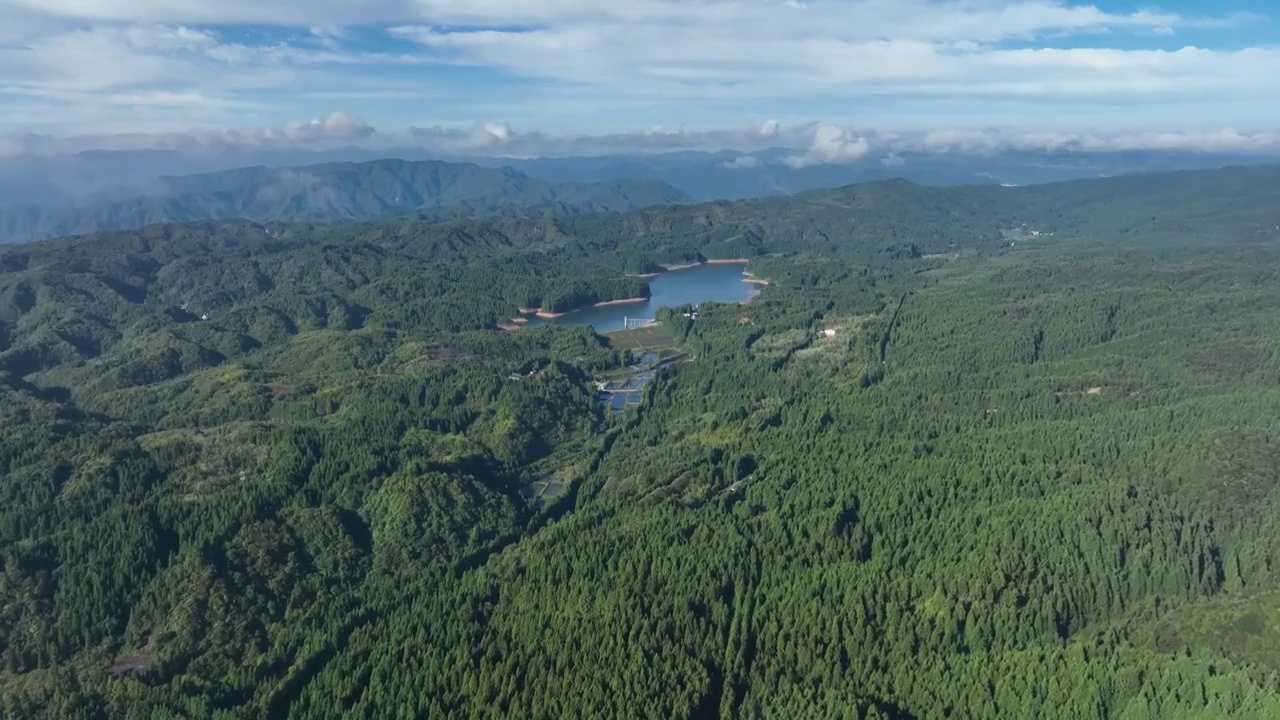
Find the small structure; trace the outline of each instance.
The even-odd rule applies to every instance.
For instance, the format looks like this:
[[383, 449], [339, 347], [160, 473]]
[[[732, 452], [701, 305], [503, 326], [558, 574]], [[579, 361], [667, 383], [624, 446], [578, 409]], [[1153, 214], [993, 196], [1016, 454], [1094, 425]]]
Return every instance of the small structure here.
[[833, 328], [824, 329], [823, 334], [825, 337], [830, 338], [835, 337], [837, 333], [837, 329]]
[[208, 321], [210, 317], [206, 314], [202, 314], [201, 316], [201, 320], [204, 321]]
[[650, 327], [657, 324], [657, 320], [650, 318], [634, 318], [624, 317], [623, 323], [624, 327], [623, 330], [640, 329]]

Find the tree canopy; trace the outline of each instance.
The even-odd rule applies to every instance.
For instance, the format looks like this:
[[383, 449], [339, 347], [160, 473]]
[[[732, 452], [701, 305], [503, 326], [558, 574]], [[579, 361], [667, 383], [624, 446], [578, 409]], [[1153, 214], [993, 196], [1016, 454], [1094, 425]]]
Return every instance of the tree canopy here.
[[[1280, 170], [1232, 169], [1019, 188], [925, 188], [895, 181], [779, 199], [567, 217], [338, 225], [231, 222], [156, 227], [3, 248], [0, 258], [0, 715], [15, 718], [507, 717], [1196, 718], [1280, 717], [1280, 294]], [[646, 291], [635, 270], [728, 257], [750, 259], [749, 272], [771, 283], [749, 305], [702, 304], [695, 319], [666, 311], [661, 329], [680, 353], [644, 387], [639, 407], [611, 413], [592, 381], [626, 376], [638, 353], [585, 327], [498, 330], [521, 307], [561, 308]]]

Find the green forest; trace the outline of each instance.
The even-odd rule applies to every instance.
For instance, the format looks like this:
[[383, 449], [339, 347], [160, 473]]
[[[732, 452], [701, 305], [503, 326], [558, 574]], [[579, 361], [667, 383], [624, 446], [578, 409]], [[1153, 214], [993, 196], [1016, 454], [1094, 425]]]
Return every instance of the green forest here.
[[[584, 215], [453, 220], [402, 218], [341, 225], [231, 221], [159, 226], [0, 248], [0, 718], [878, 718], [1280, 718], [1280, 168], [1236, 168], [1021, 187], [928, 188], [896, 180], [771, 199]], [[769, 283], [752, 302], [659, 315], [681, 356], [646, 385], [641, 405], [611, 413], [593, 383], [638, 361], [637, 352], [581, 326], [501, 330], [519, 308], [565, 309], [649, 292], [641, 274], [670, 264], [732, 258]], [[550, 485], [564, 492], [535, 500], [531, 488]]]

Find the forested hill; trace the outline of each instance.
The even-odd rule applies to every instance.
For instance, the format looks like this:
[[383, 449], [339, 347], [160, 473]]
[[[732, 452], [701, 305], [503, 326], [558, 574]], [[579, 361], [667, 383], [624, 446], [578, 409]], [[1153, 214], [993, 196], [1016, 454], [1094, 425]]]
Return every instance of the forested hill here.
[[[646, 283], [633, 275], [661, 270], [663, 265], [750, 257], [806, 284], [826, 275], [828, 258], [840, 258], [842, 276], [873, 275], [896, 262], [968, 252], [989, 253], [1062, 227], [1118, 233], [1145, 231], [1214, 233], [1225, 202], [1233, 213], [1226, 233], [1254, 225], [1262, 232], [1280, 194], [1280, 170], [1251, 168], [1152, 175], [1021, 188], [935, 188], [898, 181], [884, 181], [781, 198], [654, 208], [634, 212], [431, 222], [411, 217], [347, 224], [219, 222], [151, 226], [137, 231], [95, 234], [3, 248], [0, 255], [0, 367], [20, 377], [39, 371], [74, 372], [107, 384], [119, 373], [151, 380], [172, 377], [311, 329], [354, 330], [376, 326], [426, 332], [498, 327], [523, 307], [562, 312], [596, 302], [647, 295]], [[846, 283], [830, 290], [865, 293], [862, 285]]]
[[239, 218], [257, 221], [304, 219], [332, 222], [363, 219], [422, 211], [436, 218], [459, 217], [506, 210], [537, 214], [616, 211], [688, 201], [687, 195], [658, 180], [616, 180], [598, 183], [547, 183], [506, 168], [488, 169], [474, 165], [427, 161], [382, 160], [362, 163], [336, 163], [294, 168], [249, 168], [189, 176], [162, 178], [153, 192], [144, 197], [74, 206], [24, 206], [0, 208], [0, 242], [14, 242], [107, 230], [133, 229], [153, 224]]
[[[1231, 170], [1026, 187], [934, 189], [893, 181], [779, 199], [576, 216], [429, 222], [403, 218], [342, 225], [203, 221], [0, 248], [0, 716], [7, 718], [717, 718], [1280, 718], [1280, 170]], [[519, 304], [574, 305], [643, 289], [628, 269], [733, 255], [769, 284], [749, 305], [702, 304], [695, 320], [667, 312], [658, 326], [607, 339], [584, 328], [495, 329]], [[627, 378], [648, 351], [677, 359], [642, 390], [638, 406], [611, 413], [592, 382]]]

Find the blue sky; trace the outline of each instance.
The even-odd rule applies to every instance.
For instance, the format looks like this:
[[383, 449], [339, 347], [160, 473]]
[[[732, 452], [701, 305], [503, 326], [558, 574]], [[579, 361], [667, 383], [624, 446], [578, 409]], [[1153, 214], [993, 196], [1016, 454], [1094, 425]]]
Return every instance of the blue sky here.
[[1162, 2], [1043, 0], [277, 0], [0, 0], [0, 137], [78, 138], [80, 146], [208, 141], [291, 143], [434, 143], [454, 151], [530, 152], [583, 137], [677, 145], [671, 136], [686, 133], [690, 145], [807, 142], [819, 134], [846, 145], [865, 135], [1026, 138], [1159, 145], [1271, 147], [1280, 118], [1280, 33], [1274, 0], [1166, 0]]

